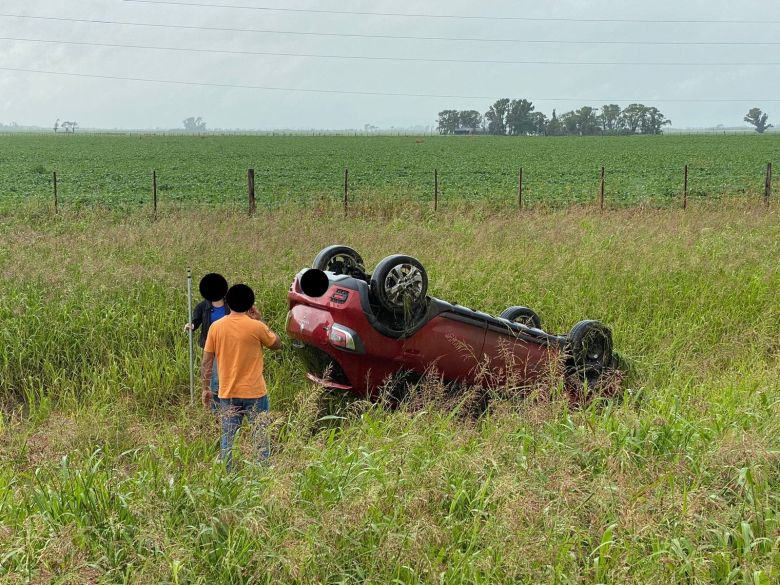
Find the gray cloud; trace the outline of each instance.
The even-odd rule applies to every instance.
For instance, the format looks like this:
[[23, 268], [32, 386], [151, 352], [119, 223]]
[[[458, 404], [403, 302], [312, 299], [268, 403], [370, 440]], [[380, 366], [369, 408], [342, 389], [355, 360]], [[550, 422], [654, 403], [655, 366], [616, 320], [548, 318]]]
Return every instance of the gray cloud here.
[[[528, 97], [545, 113], [609, 101], [625, 104], [631, 99], [780, 98], [779, 67], [570, 66], [363, 61], [264, 56], [206, 54], [0, 41], [0, 67], [10, 67], [146, 78], [298, 88], [507, 97]], [[76, 119], [85, 127], [176, 128], [187, 115], [203, 116], [213, 128], [356, 128], [368, 123], [383, 127], [432, 125], [437, 112], [448, 107], [486, 109], [490, 100], [334, 95], [141, 83], [0, 71], [0, 122], [49, 125], [55, 118]], [[270, 12], [137, 4], [113, 0], [4, 0], [1, 13], [228, 27], [402, 35], [484, 37], [488, 38], [680, 41], [777, 41], [776, 25], [603, 23], [484, 21]], [[234, 50], [459, 59], [712, 62], [777, 60], [777, 47], [745, 46], [659, 46], [545, 45], [293, 36], [231, 32], [196, 31], [0, 18], [0, 36]], [[575, 1], [549, 3], [490, 0], [477, 3], [458, 0], [418, 2], [300, 1], [292, 5], [273, 0], [241, 0], [245, 4], [382, 11], [553, 17], [679, 19], [691, 18], [736, 19], [767, 13], [767, 18], [780, 19], [774, 2], [751, 0], [740, 3], [659, 0], [655, 2]], [[747, 108], [757, 104], [772, 113], [775, 104], [757, 103], [658, 103], [676, 126], [739, 125]], [[570, 102], [547, 102], [541, 98], [575, 98]]]

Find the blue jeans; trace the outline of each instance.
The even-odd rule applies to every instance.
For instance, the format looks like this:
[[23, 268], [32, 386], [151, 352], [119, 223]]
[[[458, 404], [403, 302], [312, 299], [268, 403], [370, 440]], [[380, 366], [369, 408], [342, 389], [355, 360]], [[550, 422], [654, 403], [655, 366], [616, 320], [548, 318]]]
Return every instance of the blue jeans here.
[[270, 439], [266, 431], [269, 420], [267, 414], [269, 410], [269, 401], [267, 395], [260, 398], [247, 399], [237, 398], [220, 399], [220, 411], [222, 422], [221, 451], [221, 458], [229, 470], [232, 466], [232, 451], [235, 435], [242, 423], [243, 419], [247, 417], [250, 427], [250, 439], [260, 461], [266, 461], [270, 455]]

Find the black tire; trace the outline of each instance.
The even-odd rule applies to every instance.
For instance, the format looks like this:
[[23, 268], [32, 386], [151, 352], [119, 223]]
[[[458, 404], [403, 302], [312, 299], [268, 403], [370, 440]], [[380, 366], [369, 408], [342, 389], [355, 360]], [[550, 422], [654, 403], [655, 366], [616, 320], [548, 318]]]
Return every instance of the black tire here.
[[325, 248], [315, 257], [312, 268], [341, 275], [359, 276], [365, 274], [364, 261], [358, 252], [348, 246], [340, 245], [334, 245]]
[[424, 305], [426, 299], [428, 284], [427, 272], [420, 262], [413, 257], [402, 255], [393, 255], [382, 260], [377, 266], [370, 280], [372, 294], [378, 303], [385, 309], [395, 314], [411, 315], [418, 308]]
[[518, 306], [514, 306], [508, 308], [500, 314], [500, 318], [505, 319], [514, 323], [518, 323], [532, 328], [541, 329], [542, 325], [541, 320], [538, 314], [530, 308]]
[[572, 368], [578, 377], [592, 382], [596, 380], [601, 374], [610, 369], [613, 363], [613, 346], [611, 330], [598, 321], [581, 321], [574, 326], [569, 334], [569, 343], [568, 350]]

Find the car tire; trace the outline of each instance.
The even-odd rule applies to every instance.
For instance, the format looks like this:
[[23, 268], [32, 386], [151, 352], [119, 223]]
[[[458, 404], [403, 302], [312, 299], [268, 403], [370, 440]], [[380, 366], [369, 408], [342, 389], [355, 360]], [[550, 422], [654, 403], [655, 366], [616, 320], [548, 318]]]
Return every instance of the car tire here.
[[613, 347], [611, 330], [600, 322], [591, 320], [578, 322], [569, 333], [568, 353], [573, 370], [579, 378], [594, 381], [603, 373], [609, 369], [613, 362]]
[[514, 306], [508, 308], [501, 313], [500, 317], [514, 323], [518, 323], [532, 328], [541, 329], [542, 325], [541, 320], [538, 314], [530, 308], [518, 306]]
[[393, 255], [382, 260], [377, 266], [370, 280], [372, 294], [378, 303], [386, 310], [396, 314], [411, 314], [425, 303], [428, 285], [428, 277], [427, 272], [420, 262], [413, 257], [402, 255]]
[[318, 253], [313, 262], [312, 268], [340, 275], [361, 275], [365, 274], [364, 261], [358, 252], [350, 247], [342, 245], [334, 245], [325, 248]]

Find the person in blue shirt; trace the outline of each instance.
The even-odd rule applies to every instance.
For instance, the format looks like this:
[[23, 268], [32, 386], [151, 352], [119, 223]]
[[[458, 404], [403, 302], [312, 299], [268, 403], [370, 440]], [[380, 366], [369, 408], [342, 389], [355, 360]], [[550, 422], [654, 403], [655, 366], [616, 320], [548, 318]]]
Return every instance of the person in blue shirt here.
[[[194, 309], [192, 321], [184, 326], [185, 332], [194, 331], [200, 328], [199, 345], [204, 348], [209, 330], [212, 324], [231, 312], [225, 301], [225, 297], [228, 290], [228, 282], [222, 275], [215, 273], [209, 273], [202, 278], [199, 284], [199, 290], [203, 299]], [[213, 367], [210, 387], [212, 392], [212, 409], [216, 411], [219, 403], [218, 393], [219, 387], [217, 368]]]

